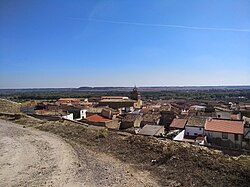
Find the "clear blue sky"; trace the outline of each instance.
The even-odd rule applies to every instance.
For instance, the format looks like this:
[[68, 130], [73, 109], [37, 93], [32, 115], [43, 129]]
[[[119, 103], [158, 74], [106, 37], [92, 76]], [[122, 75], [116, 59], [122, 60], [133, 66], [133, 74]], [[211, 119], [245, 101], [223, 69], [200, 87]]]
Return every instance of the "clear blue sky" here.
[[0, 0], [0, 88], [64, 87], [95, 86], [151, 86], [161, 85], [165, 86], [178, 85], [250, 85], [250, 0], [102, 0], [98, 1], [92, 0]]

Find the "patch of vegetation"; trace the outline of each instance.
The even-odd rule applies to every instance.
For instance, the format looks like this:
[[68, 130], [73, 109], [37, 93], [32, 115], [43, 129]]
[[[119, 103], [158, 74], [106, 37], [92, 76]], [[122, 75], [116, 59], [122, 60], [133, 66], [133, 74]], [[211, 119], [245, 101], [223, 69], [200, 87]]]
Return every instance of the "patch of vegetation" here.
[[3, 99], [0, 98], [0, 112], [13, 113], [19, 113], [20, 111], [20, 106], [22, 106], [18, 103]]
[[142, 94], [143, 98], [147, 100], [149, 99], [153, 100], [162, 99], [162, 100], [169, 99], [181, 99], [200, 100], [212, 100], [217, 101], [215, 100], [228, 101], [236, 102], [245, 101], [250, 101], [250, 91], [249, 89], [235, 90], [226, 90], [228, 89], [223, 90], [219, 89], [220, 90], [190, 90], [186, 91], [182, 90], [176, 91], [171, 91], [151, 92], [143, 92]]
[[[174, 99], [179, 99], [202, 100], [214, 100], [231, 101], [235, 102], [246, 101], [250, 101], [250, 89], [210, 89], [206, 90], [180, 90], [158, 91], [145, 91], [141, 92], [142, 98], [143, 100]], [[71, 91], [22, 91], [4, 92], [0, 92], [0, 97], [10, 99], [14, 101], [21, 102], [29, 100], [44, 100], [53, 101], [63, 97], [88, 98], [93, 97], [98, 97], [108, 95], [115, 96], [113, 95], [129, 96], [131, 92], [127, 91], [84, 91], [80, 90], [80, 91], [73, 90]]]

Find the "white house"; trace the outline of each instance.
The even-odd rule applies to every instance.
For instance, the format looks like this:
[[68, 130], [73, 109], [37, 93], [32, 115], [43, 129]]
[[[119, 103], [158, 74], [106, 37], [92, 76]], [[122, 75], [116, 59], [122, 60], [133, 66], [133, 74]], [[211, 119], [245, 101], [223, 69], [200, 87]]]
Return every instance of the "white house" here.
[[202, 117], [190, 117], [187, 122], [185, 126], [185, 136], [203, 136], [204, 134], [204, 127], [206, 120], [206, 118]]
[[80, 110], [80, 119], [85, 119], [86, 118], [86, 114], [87, 110], [83, 109], [84, 110]]

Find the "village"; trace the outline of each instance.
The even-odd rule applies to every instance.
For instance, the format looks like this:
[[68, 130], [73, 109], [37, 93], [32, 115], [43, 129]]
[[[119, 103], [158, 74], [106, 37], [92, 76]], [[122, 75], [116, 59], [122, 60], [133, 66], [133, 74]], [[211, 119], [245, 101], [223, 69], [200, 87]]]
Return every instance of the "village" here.
[[66, 120], [95, 128], [105, 128], [109, 130], [140, 135], [157, 137], [163, 140], [168, 139], [179, 142], [186, 142], [192, 144], [203, 146], [245, 151], [250, 151], [250, 104], [242, 102], [241, 103], [210, 101], [205, 102], [175, 99], [167, 100], [150, 100], [142, 101], [140, 93], [135, 86], [132, 91], [126, 96], [107, 96], [83, 98], [61, 98], [54, 102], [38, 101], [29, 101], [23, 102], [20, 111], [34, 117], [54, 121]]

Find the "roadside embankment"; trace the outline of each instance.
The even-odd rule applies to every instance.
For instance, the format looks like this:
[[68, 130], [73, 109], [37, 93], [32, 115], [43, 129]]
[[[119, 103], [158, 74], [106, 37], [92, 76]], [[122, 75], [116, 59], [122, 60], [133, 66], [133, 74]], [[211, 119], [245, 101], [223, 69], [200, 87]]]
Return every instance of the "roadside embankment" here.
[[162, 186], [249, 186], [250, 182], [250, 157], [246, 155], [235, 157], [223, 154], [221, 151], [212, 150], [205, 147], [199, 147], [184, 143], [175, 142], [168, 140], [163, 141], [155, 138], [136, 135], [130, 135], [124, 136], [117, 133], [108, 131], [103, 129], [93, 129], [69, 122], [64, 123], [48, 124], [46, 123], [37, 127], [41, 130], [48, 131], [59, 135], [73, 145], [77, 145], [79, 147], [83, 147], [98, 153], [103, 153], [130, 165], [135, 169], [139, 171], [146, 171]]

